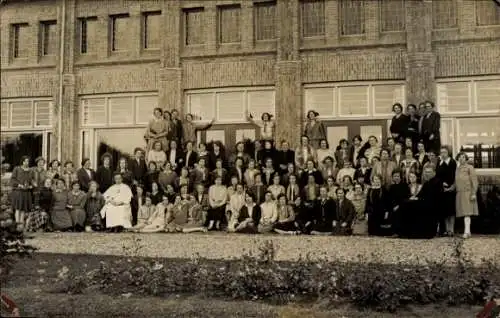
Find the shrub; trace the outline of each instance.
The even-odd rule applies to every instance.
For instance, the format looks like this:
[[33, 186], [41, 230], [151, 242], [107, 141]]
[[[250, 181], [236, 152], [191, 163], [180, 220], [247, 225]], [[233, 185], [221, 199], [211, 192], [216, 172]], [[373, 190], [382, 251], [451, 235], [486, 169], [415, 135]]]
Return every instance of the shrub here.
[[292, 301], [300, 301], [304, 302], [320, 300], [330, 303], [343, 302], [350, 302], [359, 307], [392, 312], [405, 305], [429, 304], [444, 303], [450, 305], [470, 304], [474, 305], [483, 304], [486, 299], [500, 295], [500, 268], [498, 264], [486, 263], [481, 267], [473, 267], [465, 258], [461, 250], [461, 243], [457, 243], [457, 258], [461, 258], [455, 267], [447, 267], [441, 263], [428, 262], [428, 266], [388, 265], [366, 262], [362, 259], [357, 264], [322, 261], [310, 261], [307, 257], [295, 262], [280, 262], [273, 260], [277, 248], [270, 242], [265, 242], [257, 256], [248, 256], [232, 261], [214, 261], [198, 258], [182, 262], [177, 262], [170, 260], [126, 260], [109, 263], [101, 262], [100, 267], [91, 271], [65, 275], [62, 280], [64, 288], [57, 290], [65, 292], [84, 292], [87, 288], [96, 289], [109, 294], [125, 294], [129, 293], [160, 296], [172, 294], [202, 294], [208, 297], [216, 297], [247, 300], [263, 300], [282, 304]]

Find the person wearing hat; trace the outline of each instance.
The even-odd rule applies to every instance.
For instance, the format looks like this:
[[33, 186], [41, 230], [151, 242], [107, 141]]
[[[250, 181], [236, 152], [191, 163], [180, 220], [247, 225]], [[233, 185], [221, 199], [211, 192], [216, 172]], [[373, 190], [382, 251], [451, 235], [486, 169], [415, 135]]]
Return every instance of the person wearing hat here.
[[318, 119], [319, 113], [314, 110], [309, 110], [307, 114], [307, 121], [305, 125], [304, 135], [308, 137], [311, 145], [314, 149], [318, 149], [320, 145], [321, 140], [327, 139], [326, 133], [326, 129], [323, 123]]
[[247, 119], [252, 123], [260, 128], [260, 139], [265, 140], [274, 140], [275, 134], [275, 123], [272, 119], [273, 115], [267, 112], [263, 112], [261, 116], [261, 122], [257, 121], [254, 119], [252, 114], [247, 114]]

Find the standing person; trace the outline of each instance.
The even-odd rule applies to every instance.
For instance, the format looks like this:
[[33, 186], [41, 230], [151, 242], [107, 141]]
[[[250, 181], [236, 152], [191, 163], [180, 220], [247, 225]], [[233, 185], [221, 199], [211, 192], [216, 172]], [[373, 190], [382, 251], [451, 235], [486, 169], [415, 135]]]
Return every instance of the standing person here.
[[144, 137], [146, 141], [148, 151], [151, 150], [156, 142], [159, 142], [163, 150], [166, 150], [167, 144], [167, 135], [169, 132], [169, 124], [163, 117], [163, 112], [161, 108], [155, 108], [153, 112], [153, 118], [149, 121]]
[[210, 207], [208, 211], [208, 219], [209, 223], [208, 226], [208, 230], [212, 230], [215, 225], [215, 229], [220, 230], [220, 225], [223, 220], [225, 212], [225, 209], [228, 198], [227, 190], [226, 186], [222, 184], [222, 179], [220, 176], [216, 176], [214, 185], [210, 186], [208, 193], [209, 197], [209, 203]]
[[29, 232], [42, 231], [47, 229], [49, 218], [49, 214], [52, 207], [53, 202], [52, 189], [52, 180], [47, 178], [46, 178], [43, 185], [38, 188], [36, 193], [34, 193], [34, 200], [35, 202], [33, 210], [26, 213], [26, 223], [25, 230]]
[[102, 155], [101, 160], [102, 164], [97, 170], [95, 174], [95, 180], [99, 186], [100, 190], [104, 192], [113, 184], [113, 172], [111, 164], [112, 162], [112, 158], [110, 154], [106, 153]]
[[301, 137], [301, 144], [297, 148], [295, 151], [295, 166], [299, 169], [304, 169], [306, 162], [310, 160], [315, 161], [316, 161], [316, 153], [315, 149], [311, 146], [309, 137], [305, 135]]
[[387, 207], [387, 193], [382, 183], [382, 177], [377, 174], [372, 176], [371, 186], [368, 191], [366, 205], [366, 212], [368, 216], [368, 232], [370, 235], [383, 236], [390, 236], [393, 234], [392, 227], [392, 214]]
[[258, 227], [258, 233], [268, 233], [272, 231], [276, 222], [278, 218], [278, 212], [276, 202], [273, 200], [272, 193], [268, 191], [265, 194], [265, 201], [260, 205], [261, 213], [261, 218]]
[[227, 165], [225, 151], [224, 147], [220, 141], [214, 141], [212, 144], [212, 148], [209, 152], [209, 164], [208, 166], [210, 170], [212, 170], [216, 168], [216, 162], [221, 159], [222, 166], [225, 170], [227, 167]]
[[321, 173], [322, 177], [322, 180], [326, 180], [330, 177], [335, 178], [337, 175], [339, 170], [338, 169], [333, 158], [329, 156], [325, 158], [324, 159], [320, 168], [319, 169]]
[[18, 230], [22, 231], [24, 229], [25, 221], [25, 214], [33, 209], [33, 203], [32, 190], [35, 185], [35, 179], [33, 170], [29, 168], [29, 157], [23, 156], [21, 159], [21, 165], [14, 168], [11, 178], [10, 183], [13, 189], [11, 196], [11, 201], [12, 207], [15, 212], [15, 220]]
[[215, 183], [215, 179], [220, 176], [222, 184], [227, 184], [228, 180], [228, 174], [227, 170], [223, 167], [223, 160], [219, 158], [215, 162], [215, 168], [211, 173], [211, 177], [212, 183]]
[[33, 168], [34, 180], [34, 193], [38, 192], [39, 188], [43, 187], [45, 179], [47, 178], [47, 171], [45, 168], [46, 161], [43, 157], [39, 157], [35, 159], [35, 165], [37, 165]]
[[177, 145], [181, 144], [183, 139], [183, 124], [179, 118], [179, 114], [178, 110], [174, 109], [171, 112], [171, 122], [172, 128], [171, 126], [172, 134], [172, 141], [176, 141]]
[[135, 193], [131, 201], [132, 223], [133, 226], [137, 225], [138, 219], [138, 214], [141, 208], [145, 203], [145, 196], [144, 189], [143, 185], [139, 184], [135, 186]]
[[359, 160], [359, 166], [356, 170], [354, 174], [354, 180], [362, 185], [368, 185], [370, 184], [371, 174], [372, 169], [368, 166], [368, 160], [364, 157], [360, 157]]
[[[77, 172], [78, 181], [80, 185], [80, 189], [85, 192], [87, 192], [89, 188], [89, 183], [94, 180], [95, 180], [95, 173], [93, 169], [91, 169], [91, 162], [89, 158], [84, 158], [81, 163], [82, 166]], [[72, 187], [72, 183], [70, 186]]]
[[178, 177], [177, 172], [173, 171], [172, 166], [170, 162], [166, 162], [162, 170], [158, 175], [158, 182], [160, 186], [161, 190], [165, 192], [168, 185], [170, 185], [174, 186], [176, 181]]
[[254, 185], [255, 175], [260, 172], [256, 165], [256, 161], [253, 159], [251, 159], [248, 164], [248, 168], [245, 170], [244, 175], [244, 182], [247, 188], [251, 188]]
[[[182, 134], [183, 138], [182, 143], [192, 142], [195, 146], [197, 143], [197, 134], [199, 131], [203, 131], [208, 129], [212, 126], [215, 121], [214, 117], [209, 123], [205, 124], [197, 124], [193, 122], [195, 115], [191, 114], [186, 114], [185, 120], [182, 124], [182, 128], [183, 130]], [[196, 117], [196, 119], [201, 120], [201, 117]]]
[[130, 170], [132, 174], [132, 178], [134, 186], [135, 185], [140, 184], [144, 184], [145, 180], [145, 177], [147, 173], [148, 169], [146, 162], [144, 158], [144, 153], [143, 149], [139, 148], [135, 148], [134, 151], [134, 158], [131, 160], [130, 165]]
[[[396, 144], [395, 144], [394, 148], [391, 154], [391, 160], [395, 163], [397, 167], [400, 167], [401, 166], [401, 162], [405, 159], [405, 155], [403, 155], [403, 148], [402, 144], [398, 143]], [[413, 157], [413, 153], [412, 151], [412, 155]]]
[[[329, 157], [333, 160], [335, 160], [335, 151], [329, 147], [328, 141], [326, 139], [322, 139], [320, 142], [320, 146], [316, 151], [316, 158], [319, 170], [320, 169], [321, 169], [324, 163], [324, 160], [328, 157]], [[347, 154], [348, 158], [349, 154]]]
[[252, 193], [254, 200], [257, 205], [260, 205], [264, 200], [267, 189], [266, 185], [262, 182], [262, 175], [259, 173], [255, 175], [254, 184], [250, 189], [249, 193]]
[[411, 139], [413, 144], [416, 144], [419, 140], [419, 122], [420, 118], [417, 113], [417, 109], [415, 105], [413, 104], [408, 104], [406, 110], [408, 118], [408, 126], [407, 124], [406, 130], [405, 137]]
[[335, 160], [339, 169], [343, 168], [344, 166], [344, 162], [349, 161], [350, 161], [350, 154], [351, 152], [348, 141], [347, 139], [342, 139], [340, 141], [334, 156], [335, 156]]
[[392, 174], [392, 179], [393, 181], [387, 193], [387, 206], [388, 210], [392, 212], [393, 216], [393, 228], [395, 233], [399, 233], [400, 224], [404, 223], [400, 220], [404, 219], [404, 215], [406, 212], [404, 208], [404, 204], [410, 195], [408, 186], [410, 175], [415, 175], [414, 172], [410, 172], [407, 177], [408, 177], [408, 183], [403, 181], [403, 177], [401, 171], [395, 170]]
[[355, 135], [352, 139], [352, 145], [350, 149], [350, 154], [349, 161], [353, 162], [355, 167], [359, 167], [359, 159], [364, 156], [364, 152], [362, 151], [363, 147], [362, 142], [362, 137], [359, 135]]
[[70, 212], [67, 208], [68, 202], [68, 192], [66, 189], [65, 182], [61, 179], [56, 180], [56, 185], [55, 189], [53, 193], [54, 201], [50, 217], [51, 221], [52, 229], [56, 231], [72, 231], [72, 220]]
[[435, 237], [437, 232], [438, 217], [436, 214], [436, 206], [439, 206], [439, 201], [442, 196], [442, 184], [439, 179], [436, 178], [435, 173], [435, 166], [429, 165], [424, 169], [422, 177], [422, 186], [420, 191], [415, 197], [422, 202], [421, 203], [419, 210], [418, 222], [419, 228], [418, 227], [416, 238], [425, 238], [429, 239]]
[[267, 190], [271, 192], [273, 196], [273, 199], [277, 200], [280, 195], [285, 194], [285, 188], [281, 183], [281, 179], [279, 173], [276, 172], [272, 177], [272, 184], [269, 185], [267, 189]]
[[128, 165], [128, 161], [125, 157], [121, 157], [118, 162], [118, 166], [116, 172], [114, 173], [120, 173], [122, 178], [122, 182], [127, 185], [131, 186], [133, 182], [133, 175], [131, 171], [129, 170]]
[[405, 151], [405, 159], [400, 162], [399, 168], [400, 168], [402, 172], [402, 176], [404, 179], [407, 184], [408, 182], [409, 174], [412, 173], [418, 174], [419, 166], [419, 165], [416, 159], [414, 159], [413, 152], [409, 147]]
[[395, 103], [392, 108], [394, 115], [391, 121], [390, 128], [390, 132], [392, 137], [396, 143], [403, 143], [404, 141], [409, 123], [409, 117], [404, 114], [402, 105], [399, 103]]
[[72, 161], [67, 161], [64, 163], [64, 167], [62, 173], [62, 179], [64, 180], [66, 188], [69, 188], [70, 186], [73, 182], [78, 180], [78, 177]]
[[368, 141], [365, 145], [361, 151], [363, 151], [364, 155], [367, 159], [369, 164], [372, 165], [373, 163], [373, 158], [376, 157], [380, 157], [381, 153], [381, 148], [378, 142], [378, 141], [377, 137], [373, 136], [368, 137]]
[[440, 213], [439, 222], [439, 235], [453, 236], [454, 232], [455, 218], [456, 211], [455, 208], [456, 194], [453, 188], [455, 181], [455, 175], [457, 168], [456, 162], [450, 155], [450, 149], [446, 146], [442, 146], [440, 152], [440, 159], [436, 167], [436, 178], [439, 179], [442, 185], [442, 197], [439, 201], [439, 209]]
[[423, 102], [418, 105], [418, 115], [419, 119], [418, 124], [418, 135], [419, 133], [418, 139], [419, 141], [423, 139], [423, 123], [426, 112], [425, 102]]
[[356, 212], [355, 208], [353, 204], [346, 196], [345, 190], [341, 188], [337, 188], [336, 193], [337, 200], [336, 201], [336, 212], [335, 217], [333, 221], [333, 233], [343, 235], [352, 235], [353, 231], [353, 223], [356, 217]]
[[44, 186], [39, 190], [38, 204], [41, 212], [45, 214], [44, 218], [46, 223], [40, 222], [37, 224], [45, 224], [45, 230], [51, 230], [50, 217], [52, 210], [54, 202], [54, 198], [53, 191], [55, 180], [47, 178], [44, 183]]
[[319, 149], [320, 141], [327, 138], [326, 129], [323, 123], [318, 119], [319, 113], [313, 110], [308, 110], [307, 117], [304, 131], [304, 135], [307, 136], [311, 144], [314, 149]]
[[456, 217], [464, 219], [464, 232], [463, 237], [468, 239], [471, 235], [471, 216], [479, 216], [478, 207], [478, 203], [476, 195], [478, 188], [478, 179], [474, 167], [468, 163], [468, 156], [461, 151], [457, 156], [458, 163], [455, 175], [455, 183], [453, 189], [456, 190]]
[[380, 162], [374, 163], [372, 170], [372, 179], [374, 175], [379, 175], [381, 178], [382, 186], [388, 189], [392, 182], [392, 172], [397, 168], [394, 162], [390, 161], [390, 157], [388, 149], [383, 149], [380, 153]]
[[198, 161], [198, 155], [196, 151], [194, 150], [193, 143], [192, 141], [187, 141], [185, 144], [185, 150], [182, 155], [182, 156], [179, 160], [179, 165], [180, 165], [189, 169], [187, 170], [192, 170], [195, 166]]
[[102, 194], [99, 190], [99, 186], [97, 182], [93, 181], [90, 184], [89, 191], [86, 195], [85, 205], [84, 207], [86, 215], [86, 221], [85, 232], [102, 231], [102, 220], [100, 212], [103, 207], [105, 203], [104, 198]]
[[50, 162], [47, 170], [46, 177], [52, 179], [60, 178], [61, 176], [61, 165], [59, 161], [60, 160], [55, 159]]
[[260, 139], [263, 140], [272, 141], [276, 138], [274, 138], [275, 132], [275, 123], [272, 119], [273, 116], [269, 113], [268, 112], [264, 112], [261, 116], [261, 121], [259, 122], [254, 119], [252, 114], [247, 114], [247, 119], [252, 123], [260, 128]]
[[[85, 223], [86, 217], [85, 206], [87, 197], [86, 193], [80, 190], [79, 182], [74, 182], [71, 187], [71, 190], [68, 194], [68, 199], [67, 208], [69, 209], [72, 221], [73, 231], [78, 232], [82, 232], [85, 228]], [[96, 181], [91, 181], [89, 184], [89, 189], [91, 184]]]
[[425, 147], [427, 151], [439, 152], [441, 146], [440, 133], [440, 123], [441, 117], [439, 113], [435, 109], [434, 103], [430, 101], [425, 102], [426, 113], [423, 120], [422, 125], [422, 138], [426, 147]]
[[120, 232], [124, 229], [133, 227], [131, 223], [132, 219], [131, 206], [130, 204], [133, 196], [130, 187], [123, 183], [123, 179], [121, 174], [115, 172], [114, 178], [115, 184], [110, 187], [104, 194], [105, 204], [101, 212], [101, 216], [106, 219], [106, 228], [113, 232]]
[[204, 158], [200, 158], [197, 165], [190, 173], [191, 182], [196, 189], [199, 184], [204, 185], [208, 185], [209, 181], [209, 171], [207, 167], [206, 169], [206, 159]]
[[356, 216], [354, 220], [352, 229], [354, 235], [367, 235], [368, 231], [365, 211], [366, 203], [366, 193], [364, 190], [363, 185], [356, 183], [354, 186], [354, 190], [351, 199], [351, 201], [354, 206], [355, 212], [356, 212]]
[[171, 164], [173, 169], [178, 173], [179, 173], [182, 167], [181, 161], [182, 159], [182, 150], [178, 149], [178, 144], [176, 140], [172, 140], [170, 143], [170, 148], [167, 152], [167, 161]]

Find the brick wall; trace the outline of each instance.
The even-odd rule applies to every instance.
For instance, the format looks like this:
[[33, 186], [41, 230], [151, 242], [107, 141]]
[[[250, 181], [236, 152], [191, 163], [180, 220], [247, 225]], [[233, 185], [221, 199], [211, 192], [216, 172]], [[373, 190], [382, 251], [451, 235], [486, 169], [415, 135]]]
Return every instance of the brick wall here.
[[[474, 0], [459, 0], [457, 29], [432, 31], [432, 1], [407, 1], [405, 13], [406, 31], [380, 33], [379, 2], [370, 0], [364, 8], [364, 33], [356, 36], [341, 36], [339, 0], [325, 0], [325, 34], [312, 39], [301, 39], [299, 0], [281, 0], [277, 2], [276, 41], [257, 42], [254, 38], [253, 21], [253, 9], [249, 1], [228, 0], [206, 1], [118, 1], [64, 0], [58, 1], [13, 1], [1, 7], [1, 43], [2, 63], [2, 97], [53, 97], [58, 110], [59, 97], [60, 71], [57, 59], [40, 58], [39, 53], [39, 21], [57, 19], [59, 33], [64, 26], [65, 37], [63, 73], [63, 110], [62, 135], [71, 137], [63, 139], [62, 151], [64, 158], [78, 159], [79, 111], [78, 95], [88, 94], [148, 91], [158, 91], [160, 103], [164, 108], [180, 108], [183, 102], [183, 90], [190, 89], [235, 86], [276, 85], [277, 121], [288, 125], [278, 125], [278, 138], [297, 140], [303, 112], [301, 84], [337, 81], [348, 81], [406, 79], [410, 102], [434, 97], [434, 77], [500, 74], [500, 26], [476, 27]], [[217, 40], [217, 5], [241, 3], [240, 44], [222, 45]], [[195, 47], [185, 46], [183, 8], [204, 6], [204, 43]], [[109, 48], [109, 15], [129, 13], [129, 51], [112, 53]], [[21, 62], [10, 59], [11, 41], [10, 23], [30, 22], [29, 36], [31, 45], [29, 57]], [[77, 22], [79, 17], [98, 17], [99, 31], [96, 36], [97, 50], [94, 54], [80, 55]], [[161, 47], [157, 50], [142, 50], [143, 11], [162, 11], [160, 28], [149, 31], [161, 33]], [[58, 152], [54, 141], [51, 146], [54, 155]], [[63, 12], [66, 22], [62, 26]], [[54, 135], [58, 133], [55, 122]]]

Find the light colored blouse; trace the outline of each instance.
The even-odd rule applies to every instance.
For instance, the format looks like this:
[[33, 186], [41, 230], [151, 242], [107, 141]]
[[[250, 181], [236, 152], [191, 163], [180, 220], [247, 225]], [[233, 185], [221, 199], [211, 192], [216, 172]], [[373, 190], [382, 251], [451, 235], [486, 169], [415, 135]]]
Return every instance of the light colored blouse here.
[[228, 198], [227, 189], [225, 186], [221, 185], [213, 185], [211, 186], [210, 186], [208, 194], [209, 194], [209, 202], [211, 207], [217, 207], [222, 205], [226, 203]]
[[157, 151], [153, 149], [148, 152], [147, 162], [155, 162], [157, 165], [158, 170], [161, 166], [163, 166], [167, 159], [166, 154], [164, 151]]
[[261, 209], [261, 217], [260, 224], [267, 225], [273, 224], [277, 221], [278, 215], [277, 206], [275, 202], [265, 202], [260, 205]]

